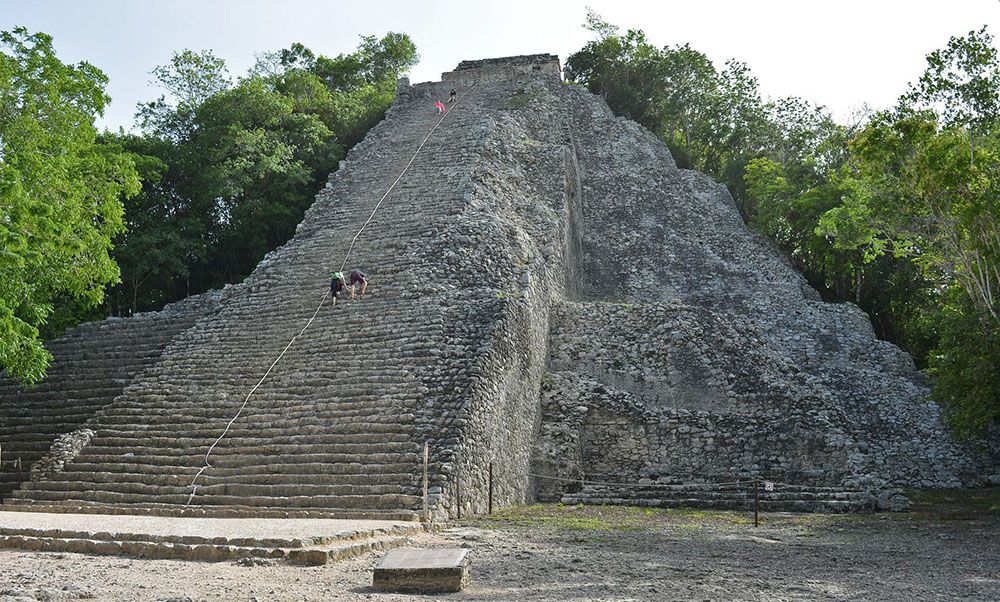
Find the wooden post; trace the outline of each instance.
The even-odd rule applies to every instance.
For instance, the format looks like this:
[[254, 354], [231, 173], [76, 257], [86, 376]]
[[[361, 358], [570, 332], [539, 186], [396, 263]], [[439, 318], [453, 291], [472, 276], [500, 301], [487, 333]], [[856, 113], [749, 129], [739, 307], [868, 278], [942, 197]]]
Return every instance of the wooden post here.
[[493, 510], [493, 464], [491, 461], [488, 466], [488, 514], [492, 514]]
[[759, 526], [759, 511], [760, 507], [759, 496], [759, 483], [758, 479], [754, 479], [755, 506], [754, 507], [754, 526], [757, 527]]
[[427, 523], [429, 518], [428, 483], [429, 443], [425, 442], [423, 453], [423, 521]]
[[456, 472], [456, 494], [457, 514], [457, 518], [460, 520], [462, 517], [462, 510], [461, 487], [461, 479], [459, 473]]

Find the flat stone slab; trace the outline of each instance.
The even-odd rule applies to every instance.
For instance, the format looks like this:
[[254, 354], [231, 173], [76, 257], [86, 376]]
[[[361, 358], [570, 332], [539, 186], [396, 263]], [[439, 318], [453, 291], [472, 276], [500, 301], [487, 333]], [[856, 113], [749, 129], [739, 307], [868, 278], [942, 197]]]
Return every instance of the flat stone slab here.
[[0, 511], [0, 534], [16, 534], [52, 537], [72, 537], [102, 540], [166, 541], [191, 544], [205, 543], [270, 547], [297, 547], [316, 543], [358, 539], [378, 535], [388, 535], [412, 532], [420, 526], [411, 521], [401, 521], [292, 518], [206, 518], [129, 515], [76, 514]]
[[468, 555], [468, 550], [461, 548], [445, 548], [441, 549], [398, 549], [387, 552], [377, 564], [373, 573], [373, 588], [382, 591], [428, 593], [461, 591], [468, 583], [471, 560]]

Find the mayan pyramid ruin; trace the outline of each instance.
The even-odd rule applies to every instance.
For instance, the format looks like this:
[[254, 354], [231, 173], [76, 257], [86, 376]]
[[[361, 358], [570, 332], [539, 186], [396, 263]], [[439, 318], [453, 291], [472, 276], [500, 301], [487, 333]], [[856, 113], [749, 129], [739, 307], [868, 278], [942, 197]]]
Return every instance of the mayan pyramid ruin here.
[[[246, 281], [169, 306], [161, 312], [82, 325], [47, 345], [55, 357], [47, 380], [34, 390], [0, 379], [0, 494], [5, 508], [202, 515], [417, 517], [426, 503], [434, 518], [485, 511], [490, 493], [499, 507], [533, 499], [721, 507], [743, 503], [731, 483], [757, 478], [776, 484], [764, 497], [774, 508], [839, 510], [905, 507], [899, 488], [971, 486], [996, 469], [952, 439], [909, 355], [874, 336], [868, 317], [853, 304], [826, 304], [775, 248], [747, 229], [725, 188], [700, 173], [678, 169], [665, 145], [634, 122], [614, 116], [602, 99], [562, 81], [557, 56], [536, 55], [463, 62], [439, 82], [412, 85], [401, 79], [394, 106], [331, 177], [289, 242], [266, 256]], [[212, 452], [210, 466], [192, 483], [211, 447], [273, 360], [308, 321], [359, 228], [410, 160], [412, 164], [357, 241], [348, 266], [364, 269], [373, 284], [364, 300], [327, 305], [283, 357]], [[455, 87], [460, 97], [442, 121], [432, 105]], [[427, 499], [423, 483], [424, 444], [429, 449]], [[440, 124], [418, 154], [416, 149], [440, 119]]]

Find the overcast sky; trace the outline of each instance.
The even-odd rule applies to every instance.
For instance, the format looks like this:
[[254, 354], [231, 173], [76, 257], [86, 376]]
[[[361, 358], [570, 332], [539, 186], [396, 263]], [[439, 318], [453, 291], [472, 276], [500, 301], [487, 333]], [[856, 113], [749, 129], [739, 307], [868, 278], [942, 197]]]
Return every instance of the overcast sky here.
[[923, 70], [925, 54], [946, 44], [948, 38], [988, 24], [994, 36], [1000, 37], [1000, 0], [747, 0], [630, 1], [626, 0], [506, 0], [502, 1], [337, 0], [0, 0], [0, 30], [19, 25], [54, 35], [56, 49], [63, 62], [90, 61], [110, 76], [109, 92], [114, 100], [101, 124], [114, 128], [131, 125], [136, 102], [156, 98], [161, 92], [149, 84], [151, 69], [168, 61], [172, 52], [183, 48], [210, 49], [227, 61], [231, 74], [242, 74], [254, 61], [254, 54], [300, 42], [319, 54], [333, 55], [353, 50], [360, 35], [398, 31], [408, 33], [416, 43], [422, 59], [411, 75], [413, 81], [437, 80], [461, 60], [543, 52], [556, 53], [563, 59], [593, 37], [581, 27], [589, 4], [607, 20], [624, 28], [642, 28], [657, 47], [688, 42], [720, 65], [729, 57], [746, 61], [759, 79], [764, 93], [771, 96], [797, 95], [827, 106], [842, 118], [865, 102], [877, 108], [891, 104]]

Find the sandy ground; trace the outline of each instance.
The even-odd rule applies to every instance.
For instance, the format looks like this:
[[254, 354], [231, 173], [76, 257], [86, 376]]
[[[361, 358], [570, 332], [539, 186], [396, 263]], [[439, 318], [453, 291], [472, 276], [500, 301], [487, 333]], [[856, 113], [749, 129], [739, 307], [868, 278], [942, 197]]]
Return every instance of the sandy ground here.
[[321, 567], [303, 567], [280, 564], [211, 563], [143, 560], [64, 554], [0, 551], [0, 602], [47, 600], [180, 601], [377, 600], [698, 600], [1000, 600], [1000, 493], [973, 502], [939, 497], [904, 515], [765, 515], [758, 529], [745, 514], [590, 507], [532, 506], [457, 523], [447, 530], [415, 538], [416, 547], [468, 547], [472, 554], [472, 583], [465, 592], [450, 595], [416, 596], [377, 593], [370, 588], [372, 568], [380, 553]]

